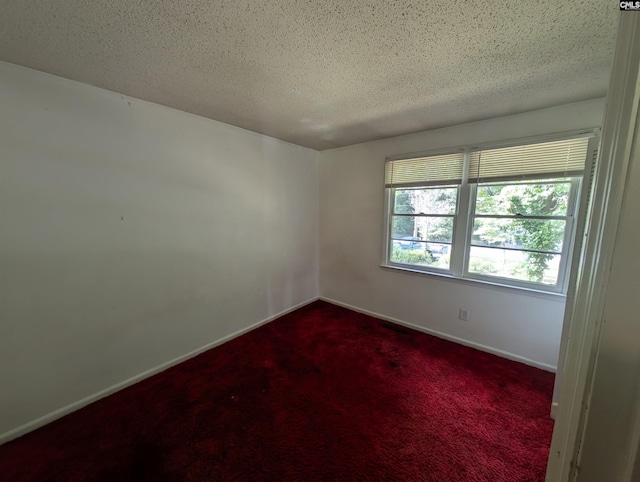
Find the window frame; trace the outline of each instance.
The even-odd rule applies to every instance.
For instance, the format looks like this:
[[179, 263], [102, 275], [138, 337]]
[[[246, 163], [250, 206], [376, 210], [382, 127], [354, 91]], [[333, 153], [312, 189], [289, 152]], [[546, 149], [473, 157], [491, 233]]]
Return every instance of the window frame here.
[[[454, 246], [456, 226], [458, 219], [460, 192], [460, 185], [448, 184], [435, 186], [392, 188], [391, 205], [388, 214], [389, 219], [388, 246], [388, 250], [387, 254], [389, 262], [395, 265], [399, 265], [405, 267], [410, 267], [427, 268], [431, 271], [447, 274], [451, 274], [451, 260], [448, 269], [437, 266], [432, 266], [395, 262], [391, 261], [394, 246], [394, 241], [402, 241], [393, 237], [393, 219], [398, 216], [403, 217], [423, 217], [427, 218], [432, 217], [449, 218], [453, 218], [451, 239], [450, 243], [428, 240], [423, 241], [428, 244], [446, 244], [450, 245], [449, 252], [450, 257]], [[397, 190], [404, 191], [415, 189], [433, 189], [436, 188], [456, 188], [456, 205], [454, 208], [453, 213], [449, 214], [433, 213], [434, 212], [417, 214], [399, 213], [395, 213], [395, 193]]]
[[[395, 192], [403, 187], [385, 187], [384, 202], [385, 207], [384, 220], [384, 234], [382, 267], [402, 270], [427, 275], [443, 276], [449, 278], [535, 292], [566, 296], [573, 252], [577, 236], [576, 232], [582, 203], [580, 201], [585, 194], [583, 180], [599, 141], [599, 128], [594, 128], [552, 135], [532, 137], [480, 144], [468, 145], [446, 150], [442, 149], [387, 157], [385, 162], [463, 152], [464, 158], [462, 181], [457, 187], [458, 191], [451, 243], [449, 269], [414, 264], [393, 262], [391, 258], [393, 246], [392, 236], [392, 222], [394, 214]], [[565, 177], [571, 182], [566, 218], [566, 223], [560, 259], [557, 283], [553, 285], [469, 272], [470, 254], [477, 189], [483, 183], [469, 182], [469, 169], [471, 154], [477, 150], [510, 147], [545, 142], [550, 142], [580, 137], [589, 137], [585, 159], [585, 169], [580, 176]], [[533, 182], [549, 180], [547, 175], [539, 178], [531, 177], [526, 180]], [[504, 184], [514, 184], [518, 181], [504, 181]], [[441, 187], [451, 186], [444, 183]], [[428, 187], [440, 187], [435, 184]], [[561, 175], [557, 178], [566, 178]]]
[[[469, 184], [471, 199], [468, 216], [468, 225], [467, 237], [464, 244], [467, 255], [464, 260], [463, 277], [470, 279], [475, 279], [509, 285], [522, 288], [559, 293], [566, 293], [566, 283], [568, 279], [568, 260], [570, 256], [576, 225], [578, 195], [582, 180], [580, 176], [566, 178], [570, 184], [570, 189], [566, 216], [549, 216], [549, 220], [560, 218], [566, 222], [561, 252], [559, 252], [560, 260], [557, 283], [553, 285], [528, 281], [512, 278], [474, 273], [469, 270], [472, 244], [473, 225], [476, 218], [486, 216], [476, 214], [475, 210], [477, 198], [477, 190], [479, 185], [491, 183], [475, 183]], [[541, 178], [536, 179], [531, 178], [532, 183], [543, 182], [549, 179]], [[516, 185], [518, 182], [503, 182], [504, 185]], [[530, 219], [532, 216], [523, 216], [523, 219]]]

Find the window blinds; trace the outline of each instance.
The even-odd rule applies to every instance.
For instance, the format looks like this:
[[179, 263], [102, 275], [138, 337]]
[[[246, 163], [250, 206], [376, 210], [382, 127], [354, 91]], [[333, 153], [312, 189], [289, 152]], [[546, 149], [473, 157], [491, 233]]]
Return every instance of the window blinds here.
[[[581, 175], [584, 169], [589, 137], [577, 138], [500, 148], [477, 150], [470, 152], [468, 180], [472, 183], [576, 176]], [[461, 184], [463, 179], [464, 151], [449, 154], [388, 161], [385, 167], [385, 185], [389, 188]]]
[[515, 180], [524, 180], [532, 178], [570, 177], [582, 174], [585, 164], [588, 141], [587, 137], [578, 138], [510, 147], [477, 151], [479, 155], [471, 157], [469, 172], [469, 182], [485, 182]]
[[436, 185], [461, 184], [463, 171], [464, 157], [464, 151], [451, 154], [441, 155], [391, 161], [387, 162], [385, 168], [385, 183], [386, 187], [412, 187]]

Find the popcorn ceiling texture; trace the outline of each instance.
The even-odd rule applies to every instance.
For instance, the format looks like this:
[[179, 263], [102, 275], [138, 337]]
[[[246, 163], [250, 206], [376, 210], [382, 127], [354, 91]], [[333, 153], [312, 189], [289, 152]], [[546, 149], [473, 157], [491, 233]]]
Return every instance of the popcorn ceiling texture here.
[[0, 59], [200, 115], [311, 148], [325, 149], [603, 96], [607, 90], [619, 14], [617, 3], [600, 0], [515, 2], [511, 0], [156, 0], [0, 0]]

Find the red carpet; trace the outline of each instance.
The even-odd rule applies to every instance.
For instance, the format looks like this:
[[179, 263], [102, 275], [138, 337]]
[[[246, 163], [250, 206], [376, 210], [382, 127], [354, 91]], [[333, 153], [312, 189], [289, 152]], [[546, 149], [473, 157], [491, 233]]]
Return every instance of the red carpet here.
[[374, 481], [543, 481], [553, 423], [548, 417], [553, 380], [551, 374], [321, 302], [317, 302], [0, 447], [0, 478], [4, 481]]

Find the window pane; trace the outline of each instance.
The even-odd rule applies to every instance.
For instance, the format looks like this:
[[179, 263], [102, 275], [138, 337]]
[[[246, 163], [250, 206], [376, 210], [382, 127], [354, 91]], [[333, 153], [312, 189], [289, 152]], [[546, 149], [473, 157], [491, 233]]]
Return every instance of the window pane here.
[[400, 214], [455, 214], [456, 208], [458, 187], [438, 187], [436, 188], [402, 189], [395, 189], [394, 212]]
[[392, 238], [399, 239], [407, 237], [414, 237], [418, 240], [440, 243], [451, 243], [453, 231], [453, 217], [406, 216], [393, 216], [392, 229]]
[[565, 232], [566, 220], [554, 220], [516, 219], [476, 218], [474, 222], [471, 244], [475, 246], [503, 247], [530, 250], [548, 251], [557, 253], [561, 252]]
[[422, 266], [427, 266], [445, 269], [449, 269], [450, 261], [450, 244], [444, 243], [428, 243], [416, 240], [419, 238], [409, 238], [411, 239], [393, 240], [392, 243], [391, 262], [398, 263]]
[[571, 182], [550, 183], [545, 181], [539, 183], [495, 184], [479, 184], [477, 189], [476, 206], [476, 214], [501, 215], [559, 216], [566, 216]]
[[469, 268], [470, 273], [521, 280], [549, 285], [557, 284], [561, 255], [532, 253], [523, 251], [477, 247], [471, 247], [470, 253]]

